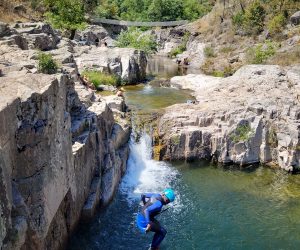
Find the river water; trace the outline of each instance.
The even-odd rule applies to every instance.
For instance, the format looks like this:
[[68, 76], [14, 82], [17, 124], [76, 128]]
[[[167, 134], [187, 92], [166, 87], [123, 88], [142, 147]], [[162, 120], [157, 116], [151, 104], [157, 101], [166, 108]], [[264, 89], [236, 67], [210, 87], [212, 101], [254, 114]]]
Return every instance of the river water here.
[[[144, 192], [160, 192], [167, 187], [171, 187], [175, 189], [177, 196], [175, 203], [158, 218], [168, 231], [167, 235], [161, 246], [161, 250], [225, 249], [300, 249], [300, 175], [291, 175], [279, 170], [275, 170], [264, 167], [249, 168], [242, 171], [233, 167], [221, 168], [213, 166], [206, 162], [177, 162], [169, 163], [152, 160], [152, 143], [149, 135], [143, 134], [138, 143], [133, 136], [130, 142], [130, 155], [127, 163], [128, 168], [113, 202], [103, 211], [98, 213], [90, 223], [82, 225], [72, 238], [69, 248], [73, 250], [94, 249], [104, 250], [131, 249], [148, 249], [153, 234], [142, 235], [135, 227], [135, 216], [139, 209], [140, 194]], [[132, 101], [132, 106], [138, 109], [154, 109], [159, 108], [149, 102], [145, 107], [138, 106], [139, 102]], [[139, 93], [147, 96], [147, 91], [141, 92], [146, 86], [142, 86]], [[186, 96], [178, 98], [183, 101], [190, 96]]]

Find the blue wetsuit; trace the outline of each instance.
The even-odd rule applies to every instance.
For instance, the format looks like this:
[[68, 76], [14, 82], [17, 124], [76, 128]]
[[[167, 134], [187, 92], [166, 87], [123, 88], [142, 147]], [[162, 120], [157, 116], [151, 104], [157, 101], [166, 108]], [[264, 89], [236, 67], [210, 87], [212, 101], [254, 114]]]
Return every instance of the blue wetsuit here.
[[[155, 193], [144, 193], [146, 194], [142, 194], [141, 198], [143, 202], [144, 206], [142, 209], [142, 213], [144, 216], [148, 225], [149, 223], [151, 226], [150, 230], [155, 233], [152, 241], [151, 248], [155, 249], [159, 247], [160, 244], [164, 238], [167, 232], [154, 217], [158, 214], [159, 214], [162, 208], [166, 204], [162, 198], [161, 194]], [[149, 199], [146, 201], [147, 197]]]

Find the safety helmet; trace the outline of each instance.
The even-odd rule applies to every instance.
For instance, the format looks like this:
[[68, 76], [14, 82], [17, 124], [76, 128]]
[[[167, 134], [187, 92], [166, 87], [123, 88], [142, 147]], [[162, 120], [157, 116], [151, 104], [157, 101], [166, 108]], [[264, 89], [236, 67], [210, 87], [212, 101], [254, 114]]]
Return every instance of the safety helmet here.
[[175, 199], [175, 194], [173, 190], [171, 189], [165, 189], [163, 192], [170, 202], [173, 202]]

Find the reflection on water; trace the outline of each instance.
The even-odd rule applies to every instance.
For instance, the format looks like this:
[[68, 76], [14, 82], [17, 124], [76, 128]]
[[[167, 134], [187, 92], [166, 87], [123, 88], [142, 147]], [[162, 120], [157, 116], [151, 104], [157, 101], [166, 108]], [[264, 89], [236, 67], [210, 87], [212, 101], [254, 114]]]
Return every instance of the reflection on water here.
[[125, 95], [126, 103], [131, 109], [140, 110], [147, 112], [163, 108], [178, 103], [185, 103], [188, 99], [192, 99], [194, 98], [190, 95], [190, 91], [174, 89], [175, 88], [167, 88], [154, 86], [147, 84], [139, 84], [141, 85], [129, 86], [124, 86], [125, 91]]
[[170, 78], [174, 76], [190, 74], [200, 74], [202, 70], [188, 67], [178, 66], [178, 64], [171, 59], [167, 57], [165, 57], [153, 55], [148, 58], [147, 71], [148, 75], [153, 75], [162, 78]]
[[180, 162], [169, 164], [162, 162], [157, 162], [149, 159], [143, 162], [142, 152], [151, 145], [136, 144], [132, 150], [135, 154], [131, 159], [128, 171], [115, 200], [106, 211], [98, 215], [94, 221], [82, 228], [73, 241], [70, 249], [74, 250], [79, 249], [147, 249], [151, 240], [152, 235], [141, 235], [134, 225], [134, 220], [139, 204], [139, 193], [147, 191], [159, 191], [167, 185], [171, 185], [176, 191], [179, 198], [175, 206], [159, 217], [159, 221], [166, 227], [168, 233], [161, 247], [162, 250], [230, 249], [299, 249], [300, 243], [300, 176], [293, 176], [280, 171], [276, 171], [262, 167], [248, 171], [218, 168], [203, 162], [186, 163]]

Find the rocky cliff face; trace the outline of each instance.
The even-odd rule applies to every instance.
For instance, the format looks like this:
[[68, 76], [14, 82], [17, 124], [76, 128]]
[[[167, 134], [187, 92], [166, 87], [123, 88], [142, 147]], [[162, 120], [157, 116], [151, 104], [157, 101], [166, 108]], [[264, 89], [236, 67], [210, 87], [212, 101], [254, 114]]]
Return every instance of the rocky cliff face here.
[[185, 159], [189, 160], [202, 158], [213, 159], [224, 164], [229, 163], [244, 165], [255, 163], [266, 163], [273, 164], [290, 171], [300, 169], [300, 147], [299, 134], [300, 128], [299, 123], [300, 115], [299, 95], [300, 71], [299, 67], [285, 69], [278, 66], [266, 65], [249, 65], [241, 68], [230, 78], [219, 78], [202, 75], [192, 75], [171, 78], [171, 84], [175, 87], [193, 89], [197, 100], [197, 104], [174, 105], [168, 108], [160, 121], [159, 132], [162, 149], [160, 153], [160, 158], [166, 160]]
[[[74, 229], [80, 218], [86, 219], [91, 217], [100, 203], [106, 205], [112, 198], [122, 175], [125, 171], [128, 154], [127, 142], [130, 134], [130, 128], [121, 109], [117, 112], [120, 116], [117, 123], [114, 118], [114, 113], [103, 98], [87, 89], [77, 81], [77, 66], [73, 56], [73, 43], [67, 40], [62, 40], [53, 30], [48, 33], [44, 33], [44, 24], [21, 26], [23, 34], [17, 29], [12, 29], [8, 32], [9, 27], [2, 28], [6, 33], [0, 43], [0, 67], [2, 74], [0, 78], [0, 211], [0, 249], [61, 249], [65, 247], [69, 235]], [[55, 56], [61, 64], [61, 72], [55, 75], [46, 75], [37, 73], [36, 50], [27, 49], [31, 46], [40, 48], [37, 37], [45, 37], [45, 41], [55, 41], [48, 47]], [[14, 32], [26, 44], [31, 44], [28, 48], [20, 46], [17, 41], [10, 36]], [[121, 99], [108, 104], [122, 103]]]

